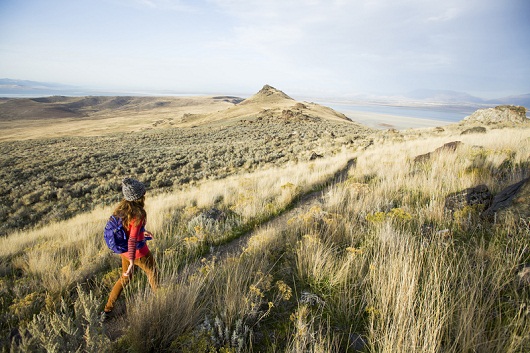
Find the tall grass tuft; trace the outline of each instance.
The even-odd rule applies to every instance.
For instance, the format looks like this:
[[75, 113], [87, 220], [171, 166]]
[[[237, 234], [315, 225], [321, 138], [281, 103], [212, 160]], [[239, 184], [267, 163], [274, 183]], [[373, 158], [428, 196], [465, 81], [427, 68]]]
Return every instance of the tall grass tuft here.
[[443, 334], [451, 313], [447, 296], [450, 283], [447, 277], [447, 268], [443, 262], [443, 255], [429, 258], [427, 250], [423, 250], [420, 243], [409, 234], [397, 231], [389, 225], [379, 228], [370, 263], [367, 305], [366, 311], [369, 316], [369, 337], [371, 346], [379, 352], [440, 352]]
[[127, 323], [128, 321], [127, 339], [135, 351], [142, 352], [168, 352], [173, 351], [175, 343], [178, 337], [190, 331], [198, 324], [204, 313], [204, 298], [205, 278], [201, 276], [193, 276], [191, 281], [178, 281], [171, 285], [162, 288], [153, 293], [148, 289], [132, 296], [128, 301]]

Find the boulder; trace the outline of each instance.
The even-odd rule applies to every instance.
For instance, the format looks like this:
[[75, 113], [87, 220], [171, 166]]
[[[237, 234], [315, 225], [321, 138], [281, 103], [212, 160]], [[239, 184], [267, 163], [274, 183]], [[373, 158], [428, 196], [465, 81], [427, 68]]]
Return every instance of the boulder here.
[[517, 183], [510, 185], [495, 196], [490, 207], [485, 210], [482, 214], [483, 217], [491, 219], [494, 218], [510, 216], [516, 219], [530, 219], [530, 178], [526, 178]]
[[483, 209], [487, 209], [491, 204], [493, 197], [487, 186], [482, 184], [475, 187], [469, 188], [462, 191], [451, 194], [446, 197], [445, 202], [444, 208], [452, 213], [458, 210], [460, 210], [467, 206], [483, 205]]
[[447, 143], [431, 152], [425, 154], [419, 155], [414, 158], [414, 162], [417, 163], [423, 163], [429, 161], [432, 156], [443, 152], [452, 152], [456, 151], [457, 148], [462, 145], [462, 141], [455, 141]]
[[434, 153], [438, 153], [446, 151], [451, 152], [455, 152], [456, 150], [462, 143], [461, 141], [455, 141], [447, 143], [440, 147], [435, 150]]

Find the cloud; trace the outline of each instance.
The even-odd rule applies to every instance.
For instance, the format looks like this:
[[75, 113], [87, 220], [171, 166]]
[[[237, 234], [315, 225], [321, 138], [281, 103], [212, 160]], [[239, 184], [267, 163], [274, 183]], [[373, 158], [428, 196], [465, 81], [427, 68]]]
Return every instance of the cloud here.
[[461, 11], [460, 9], [454, 8], [450, 8], [445, 10], [441, 13], [427, 18], [426, 21], [429, 22], [441, 22], [450, 21], [455, 19], [460, 15]]
[[[528, 47], [529, 22], [524, 16], [529, 6], [521, 0], [500, 1], [496, 0], [234, 0], [104, 0], [105, 6], [95, 7], [86, 2], [62, 1], [61, 11], [42, 5], [41, 11], [19, 11], [19, 18], [5, 13], [0, 55], [4, 76], [9, 75], [7, 68], [15, 67], [26, 76], [28, 72], [51, 75], [50, 80], [87, 76], [86, 81], [129, 82], [133, 84], [172, 87], [177, 84], [187, 87], [254, 86], [268, 82], [283, 88], [369, 91], [388, 90], [406, 90], [434, 86], [449, 89], [465, 89], [479, 81], [484, 89], [490, 77], [492, 89], [515, 82], [522, 87], [529, 87], [523, 81], [530, 57]], [[47, 58], [48, 65], [41, 65], [42, 60], [24, 60], [24, 56]], [[78, 68], [84, 66], [98, 68], [88, 75]]]
[[189, 4], [182, 0], [135, 0], [131, 2], [130, 0], [120, 0], [123, 5], [130, 6], [134, 6], [142, 8], [147, 8], [151, 9], [164, 10], [187, 12], [193, 12], [197, 11], [197, 6]]
[[220, 53], [238, 52], [250, 61], [254, 61], [262, 72], [275, 70], [291, 77], [292, 81], [307, 82], [314, 72], [319, 81], [334, 82], [343, 86], [354, 85], [374, 86], [388, 79], [403, 81], [402, 77], [413, 72], [425, 72], [451, 67], [456, 60], [450, 50], [450, 36], [446, 36], [442, 24], [451, 23], [462, 11], [457, 0], [450, 0], [444, 5], [417, 0], [405, 1], [376, 0], [368, 1], [298, 1], [210, 0], [210, 4], [215, 5], [222, 14], [232, 19], [232, 25], [229, 32], [222, 34], [208, 45], [218, 48]]

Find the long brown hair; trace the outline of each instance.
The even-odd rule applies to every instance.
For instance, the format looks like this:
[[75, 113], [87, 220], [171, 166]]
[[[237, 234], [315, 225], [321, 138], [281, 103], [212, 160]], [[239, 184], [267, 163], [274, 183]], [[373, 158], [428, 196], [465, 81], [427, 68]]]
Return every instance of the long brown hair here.
[[145, 196], [140, 197], [142, 198], [132, 201], [130, 201], [123, 199], [116, 207], [113, 214], [116, 216], [121, 218], [124, 226], [127, 229], [129, 229], [130, 224], [134, 218], [137, 227], [146, 217], [146, 213], [144, 208]]

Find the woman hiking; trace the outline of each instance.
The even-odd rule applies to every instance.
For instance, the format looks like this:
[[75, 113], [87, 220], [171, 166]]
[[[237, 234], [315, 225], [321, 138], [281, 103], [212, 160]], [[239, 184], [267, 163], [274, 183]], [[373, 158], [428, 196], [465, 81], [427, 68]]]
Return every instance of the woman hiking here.
[[113, 213], [113, 216], [120, 218], [127, 237], [127, 252], [120, 254], [122, 263], [122, 274], [115, 284], [110, 294], [101, 317], [102, 321], [105, 321], [111, 317], [113, 308], [115, 303], [123, 289], [130, 281], [133, 274], [135, 265], [142, 269], [146, 273], [149, 282], [153, 290], [156, 290], [158, 286], [158, 272], [155, 261], [145, 241], [148, 238], [152, 238], [152, 233], [145, 231], [146, 217], [146, 213], [144, 207], [145, 196], [146, 190], [144, 184], [134, 179], [126, 178], [122, 182], [122, 190], [124, 198], [116, 207]]

